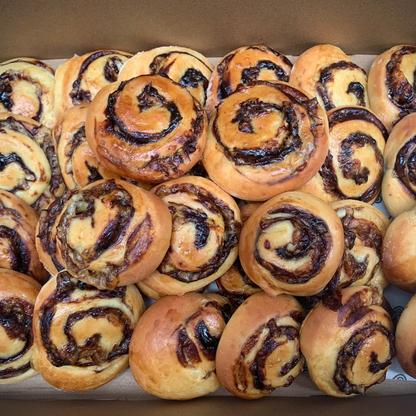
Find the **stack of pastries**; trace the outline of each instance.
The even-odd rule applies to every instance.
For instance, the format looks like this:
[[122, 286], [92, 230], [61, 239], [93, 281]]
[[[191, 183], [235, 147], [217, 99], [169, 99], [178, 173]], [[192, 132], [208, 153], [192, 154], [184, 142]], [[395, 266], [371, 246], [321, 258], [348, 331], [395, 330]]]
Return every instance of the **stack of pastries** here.
[[[415, 294], [414, 261], [403, 262], [403, 244], [414, 244], [412, 235], [394, 240], [416, 228], [416, 197], [416, 106], [412, 100], [412, 86], [406, 75], [412, 70], [416, 47], [399, 45], [376, 58], [369, 75], [336, 46], [318, 44], [301, 55], [294, 65], [284, 54], [263, 45], [241, 47], [224, 56], [215, 68], [202, 54], [184, 47], [161, 47], [135, 55], [117, 50], [102, 50], [69, 59], [54, 72], [46, 63], [30, 58], [16, 58], [0, 65], [0, 384], [20, 381], [39, 373], [50, 385], [65, 391], [90, 391], [114, 379], [129, 365], [140, 388], [164, 399], [186, 400], [205, 395], [223, 386], [238, 398], [259, 399], [281, 386], [288, 387], [305, 368], [322, 392], [338, 397], [352, 397], [383, 381], [396, 355], [392, 309], [382, 293], [389, 283]], [[413, 372], [406, 336], [416, 309], [414, 300], [398, 326], [398, 358], [409, 374]], [[388, 218], [373, 206], [382, 189], [388, 212], [402, 222], [392, 227]], [[147, 310], [141, 293], [155, 301]], [[214, 281], [220, 294], [212, 293]]]

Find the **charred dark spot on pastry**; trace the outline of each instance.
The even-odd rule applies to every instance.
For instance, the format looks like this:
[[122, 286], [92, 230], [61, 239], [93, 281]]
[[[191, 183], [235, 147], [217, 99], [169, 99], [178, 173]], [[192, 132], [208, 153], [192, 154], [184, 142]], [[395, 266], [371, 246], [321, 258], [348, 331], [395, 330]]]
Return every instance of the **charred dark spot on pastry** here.
[[[208, 211], [223, 218], [224, 224], [224, 229], [222, 243], [218, 247], [214, 255], [203, 265], [199, 267], [200, 271], [192, 272], [176, 268], [171, 259], [168, 252], [158, 269], [161, 274], [166, 274], [173, 278], [183, 282], [188, 283], [206, 278], [216, 272], [222, 265], [228, 257], [231, 251], [237, 244], [242, 225], [235, 217], [234, 211], [223, 201], [217, 198], [207, 190], [189, 183], [183, 183], [170, 186], [162, 185], [157, 188], [155, 194], [162, 199], [172, 194], [182, 193], [191, 195]], [[208, 232], [216, 232], [216, 223], [207, 217], [202, 216], [202, 211], [194, 212], [195, 215], [191, 215], [192, 210], [184, 205], [174, 204], [169, 203], [173, 221], [173, 232], [175, 232], [175, 227], [188, 223], [190, 219], [196, 221], [199, 225], [199, 231], [196, 226], [196, 232], [202, 231], [201, 237], [197, 237], [194, 243], [196, 247], [200, 245], [204, 247], [208, 237]]]
[[[301, 284], [307, 282], [319, 273], [325, 264], [328, 255], [333, 245], [331, 234], [327, 225], [324, 220], [313, 214], [305, 210], [288, 205], [272, 209], [265, 215], [261, 219], [256, 240], [259, 241], [260, 236], [267, 233], [270, 227], [280, 223], [290, 222], [294, 229], [291, 242], [283, 246], [274, 248], [276, 258], [276, 262], [270, 262], [266, 260], [261, 256], [259, 248], [257, 243], [254, 255], [257, 263], [269, 271], [274, 278], [279, 281], [290, 284]], [[279, 259], [284, 261], [293, 260], [299, 260], [306, 257], [309, 258], [308, 263], [293, 271], [287, 270], [278, 265]]]
[[25, 274], [29, 274], [29, 267], [31, 259], [31, 254], [29, 249], [22, 238], [16, 230], [8, 227], [4, 225], [0, 225], [0, 238], [3, 242], [8, 241], [8, 251], [7, 256], [10, 268], [15, 271]]
[[225, 323], [229, 323], [228, 322], [231, 317], [231, 308], [229, 304], [227, 303], [222, 304], [215, 301], [210, 301], [205, 304], [206, 309], [208, 307], [213, 307], [219, 310], [221, 313]]
[[267, 70], [275, 73], [276, 79], [279, 81], [289, 82], [289, 74], [279, 65], [267, 60], [261, 60], [263, 61], [258, 61], [257, 65], [253, 67], [246, 68], [242, 71], [241, 82], [246, 85], [248, 82], [257, 81], [262, 71]]
[[209, 81], [200, 71], [193, 68], [188, 68], [179, 81], [179, 84], [184, 86], [188, 88], [197, 88], [201, 86], [204, 92], [204, 98], [203, 102], [207, 101], [206, 100], [206, 92], [208, 88]]
[[404, 47], [393, 53], [389, 61], [386, 66], [386, 78], [385, 83], [387, 87], [389, 100], [400, 110], [397, 121], [404, 117], [406, 115], [416, 111], [416, 106], [415, 85], [410, 84], [401, 68], [403, 56], [416, 54], [416, 47], [412, 46], [404, 46]]
[[411, 196], [416, 200], [416, 136], [413, 136], [401, 147], [397, 154], [393, 171], [395, 176], [397, 177]]
[[[379, 323], [371, 322], [358, 329], [357, 329], [347, 342], [341, 347], [336, 364], [336, 368], [333, 379], [339, 390], [341, 392], [347, 395], [356, 394], [364, 394], [367, 389], [372, 385], [384, 380], [385, 376], [384, 372], [391, 364], [396, 354], [394, 343], [394, 336], [389, 330]], [[383, 372], [377, 382], [370, 385], [357, 385], [352, 383], [348, 378], [347, 374], [351, 372], [357, 357], [365, 343], [377, 334], [382, 334], [386, 339], [389, 350], [388, 358], [383, 362], [378, 362], [378, 354], [374, 351], [370, 354], [371, 361], [367, 370], [373, 374]]]
[[183, 327], [178, 330], [176, 353], [179, 362], [184, 368], [191, 367], [195, 364], [201, 362], [201, 359], [199, 355], [197, 346], [195, 344], [189, 337], [185, 328]]
[[29, 350], [33, 344], [32, 320], [33, 318], [33, 305], [23, 299], [12, 297], [0, 299], [0, 324], [9, 339], [17, 340], [23, 343], [22, 348], [13, 355], [6, 358], [0, 358], [0, 365], [5, 365], [9, 364], [10, 366], [0, 372], [0, 379], [15, 377], [27, 371], [30, 367], [30, 362], [26, 363], [22, 366], [18, 368], [13, 368], [13, 363], [22, 358]]
[[293, 382], [295, 378], [293, 376], [289, 376], [284, 385], [282, 386], [285, 387], [289, 387]]
[[103, 179], [103, 178], [98, 169], [96, 166], [92, 165], [87, 161], [86, 160], [85, 164], [87, 168], [90, 172], [88, 176], [88, 184], [95, 182], [99, 180]]
[[[325, 110], [328, 111], [336, 107], [335, 106], [331, 98], [332, 94], [328, 90], [328, 83], [334, 82], [335, 74], [339, 71], [357, 71], [362, 73], [366, 78], [366, 72], [357, 65], [351, 62], [339, 61], [328, 66], [321, 70], [319, 81], [316, 84], [316, 89], [324, 104]], [[364, 107], [366, 106], [365, 99], [365, 88], [360, 82], [351, 82], [348, 87], [346, 93], [355, 95], [357, 99], [356, 101], [356, 105]]]
[[72, 100], [73, 105], [76, 105], [91, 102], [92, 100], [91, 92], [81, 89], [81, 84], [85, 73], [91, 63], [104, 56], [112, 55], [116, 55], [115, 57], [111, 57], [107, 60], [103, 70], [103, 74], [106, 80], [110, 82], [116, 81], [118, 77], [118, 72], [121, 68], [122, 64], [121, 55], [130, 59], [131, 55], [125, 55], [115, 51], [100, 51], [90, 55], [87, 59], [86, 58], [83, 62], [78, 73], [77, 79], [73, 82], [72, 89], [69, 96]]
[[37, 178], [36, 177], [35, 173], [30, 170], [26, 165], [22, 158], [16, 153], [13, 152], [6, 155], [0, 153], [0, 172], [2, 172], [10, 166], [8, 165], [14, 164], [18, 165], [25, 175], [25, 183], [20, 183], [13, 188], [7, 191], [13, 193], [22, 190], [27, 190], [30, 186], [27, 182], [35, 182]]
[[208, 360], [213, 361], [215, 360], [215, 356], [218, 344], [220, 340], [220, 337], [211, 335], [210, 331], [203, 320], [202, 320], [197, 323], [195, 330], [195, 336], [198, 340], [200, 345], [201, 350], [204, 355]]

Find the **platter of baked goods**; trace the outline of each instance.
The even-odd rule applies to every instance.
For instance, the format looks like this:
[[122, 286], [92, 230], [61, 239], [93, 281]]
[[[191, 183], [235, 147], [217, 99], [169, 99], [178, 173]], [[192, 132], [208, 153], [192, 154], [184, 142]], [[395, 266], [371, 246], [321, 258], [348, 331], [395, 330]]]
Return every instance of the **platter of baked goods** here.
[[414, 85], [416, 46], [398, 45], [376, 57], [348, 56], [334, 45], [316, 45], [295, 58], [263, 45], [243, 46], [218, 59], [208, 59], [197, 51], [171, 45], [133, 54], [118, 50], [98, 50], [57, 63], [20, 56], [0, 64], [0, 397], [8, 397], [40, 380], [69, 395], [115, 386], [121, 378], [133, 388], [166, 400], [190, 400], [219, 390], [250, 401], [291, 388], [303, 376], [317, 392], [340, 398], [358, 396], [387, 379], [416, 380], [416, 215], [416, 94]]

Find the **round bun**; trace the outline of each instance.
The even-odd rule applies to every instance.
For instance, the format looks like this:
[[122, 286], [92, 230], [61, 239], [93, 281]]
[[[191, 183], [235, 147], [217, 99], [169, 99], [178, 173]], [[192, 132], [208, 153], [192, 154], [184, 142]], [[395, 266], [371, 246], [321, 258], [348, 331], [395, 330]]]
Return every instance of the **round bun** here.
[[413, 208], [416, 204], [416, 166], [414, 162], [416, 147], [416, 114], [409, 114], [397, 123], [391, 132], [385, 148], [384, 156], [385, 158], [385, 171], [382, 184], [382, 189], [383, 201], [388, 211], [394, 218], [398, 215]]
[[416, 361], [415, 357], [416, 347], [416, 329], [415, 325], [416, 317], [416, 295], [411, 298], [411, 299], [402, 313], [396, 328], [396, 343], [397, 357], [400, 364], [404, 371], [412, 377], [416, 379]]
[[286, 83], [278, 82], [257, 81], [246, 86], [241, 85], [238, 89], [222, 101], [210, 124], [207, 143], [203, 155], [203, 164], [211, 179], [230, 194], [238, 198], [251, 201], [261, 201], [266, 200], [280, 193], [298, 188], [315, 175], [324, 161], [328, 151], [328, 127], [326, 114], [316, 101], [305, 93]]
[[398, 288], [409, 293], [416, 293], [416, 209], [405, 212], [396, 217], [388, 228], [383, 242], [382, 253], [382, 264], [384, 272], [389, 281]]
[[97, 159], [91, 150], [86, 139], [85, 128], [86, 119], [90, 104], [88, 103], [75, 106], [67, 111], [60, 120], [54, 131], [54, 137], [57, 144], [57, 153], [59, 165], [62, 173], [63, 178], [68, 189], [74, 189], [83, 187], [98, 180], [103, 179], [120, 178], [118, 175], [105, 168]]
[[49, 384], [59, 389], [67, 391], [85, 391], [95, 389], [109, 382], [127, 368], [129, 344], [135, 327], [144, 309], [144, 304], [138, 289], [133, 285], [117, 288], [110, 291], [101, 291], [74, 278], [64, 270], [49, 281], [40, 292], [35, 305], [33, 325], [36, 349], [33, 359], [33, 366]]
[[15, 271], [4, 269], [0, 269], [0, 384], [6, 384], [18, 382], [26, 379], [36, 374], [35, 370], [31, 368], [30, 362], [35, 348], [33, 340], [32, 322], [34, 305], [38, 294], [41, 288], [40, 284], [31, 278]]
[[300, 296], [309, 296], [320, 292], [334, 275], [343, 257], [344, 243], [344, 236], [341, 222], [334, 210], [328, 205], [317, 197], [300, 192], [288, 192], [272, 198], [255, 211], [245, 224], [242, 231], [239, 246], [239, 255], [242, 266], [249, 278], [271, 296], [285, 293]]
[[356, 107], [342, 107], [334, 109], [328, 112], [329, 130], [329, 150], [324, 163], [317, 174], [298, 190], [313, 194], [328, 203], [344, 199], [355, 199], [370, 203], [375, 201], [380, 192], [383, 174], [383, 153], [388, 135], [387, 131], [379, 119], [370, 111], [364, 108], [355, 106]]
[[160, 47], [144, 52], [139, 53], [126, 62], [119, 74], [119, 81], [125, 81], [138, 76], [150, 74], [151, 75], [160, 74], [168, 77], [174, 81], [186, 87], [191, 94], [204, 106], [206, 99], [206, 92], [211, 75], [214, 68], [207, 58], [194, 50], [182, 47], [172, 46]]
[[59, 66], [56, 72], [55, 89], [55, 111], [58, 121], [67, 110], [77, 105], [87, 103], [92, 101], [99, 90], [113, 82], [117, 81], [119, 72], [123, 65], [132, 55], [128, 53], [116, 50], [101, 50], [78, 56], [69, 59]]
[[239, 209], [233, 198], [208, 179], [192, 176], [186, 176], [157, 186], [152, 191], [157, 197], [161, 198], [169, 208], [172, 218], [172, 233], [169, 250], [157, 270], [142, 282], [151, 289], [163, 294], [178, 295], [197, 290], [212, 282], [228, 270], [237, 258], [238, 252], [238, 239], [241, 231], [242, 223]]
[[280, 386], [288, 387], [303, 368], [304, 360], [299, 348], [299, 333], [301, 323], [305, 316], [303, 308], [293, 296], [283, 294], [271, 299], [266, 293], [262, 292], [253, 295], [242, 304], [234, 313], [225, 329], [218, 346], [216, 360], [216, 372], [221, 383], [230, 393], [248, 400], [261, 398], [271, 393]]
[[144, 75], [126, 81], [114, 83], [102, 89], [97, 95], [92, 103], [87, 117], [86, 132], [89, 145], [96, 156], [106, 167], [124, 177], [151, 183], [158, 183], [179, 177], [191, 169], [199, 160], [206, 142], [207, 120], [203, 107], [188, 91], [185, 87], [159, 75]]
[[64, 192], [65, 187], [57, 161], [54, 142], [51, 131], [37, 122], [27, 117], [5, 113], [0, 113], [0, 137], [1, 143], [0, 156], [2, 160], [2, 169], [0, 173], [0, 189], [13, 193], [30, 205], [37, 211], [41, 210]]
[[320, 390], [333, 397], [350, 397], [357, 394], [364, 394], [367, 389], [373, 385], [384, 381], [386, 374], [395, 356], [394, 335], [394, 326], [388, 311], [389, 307], [382, 295], [374, 288], [359, 286], [346, 288], [341, 291], [341, 300], [339, 304], [332, 302], [320, 302], [308, 315], [302, 325], [300, 336], [300, 348], [306, 360], [310, 377]]
[[176, 400], [186, 400], [202, 396], [217, 390], [220, 386], [215, 370], [215, 357], [217, 346], [225, 326], [230, 316], [231, 307], [224, 297], [214, 294], [208, 294], [188, 293], [182, 297], [174, 296], [166, 296], [158, 300], [144, 313], [134, 331], [130, 347], [130, 365], [134, 378], [142, 389], [154, 395], [165, 399]]
[[413, 74], [415, 70], [415, 61], [416, 47], [407, 45], [398, 45], [386, 51], [377, 57], [373, 63], [369, 72], [368, 85], [369, 96], [371, 109], [383, 123], [390, 132], [394, 125], [402, 118], [407, 115], [416, 111], [416, 102], [415, 91], [413, 85]]
[[281, 81], [288, 82], [292, 64], [286, 56], [273, 49], [263, 45], [257, 45], [255, 46], [248, 46], [239, 48], [227, 54], [219, 63], [216, 67], [213, 73], [209, 84], [206, 108], [210, 119], [214, 114], [216, 108], [220, 102], [234, 92], [240, 84], [246, 85], [247, 83], [260, 80], [267, 81]]
[[293, 68], [290, 77], [290, 83], [297, 87], [306, 91], [314, 97], [316, 97], [326, 111], [342, 106], [356, 106], [369, 107], [369, 102], [367, 92], [367, 76], [365, 71], [357, 65], [339, 48], [335, 46], [326, 44], [328, 45], [317, 45], [309, 49], [300, 55]]
[[149, 192], [125, 181], [112, 179], [97, 181], [84, 188], [75, 191], [62, 208], [52, 229], [56, 228], [56, 249], [58, 260], [69, 273], [78, 279], [100, 289], [108, 289], [135, 283], [150, 275], [162, 261], [169, 247], [171, 231], [171, 218], [169, 210], [162, 200]]
[[2, 91], [2, 98], [0, 102], [0, 112], [7, 112], [27, 117], [50, 129], [54, 127], [56, 120], [54, 109], [54, 83], [55, 79], [53, 69], [43, 62], [36, 59], [23, 57], [9, 60], [0, 64], [0, 91]]

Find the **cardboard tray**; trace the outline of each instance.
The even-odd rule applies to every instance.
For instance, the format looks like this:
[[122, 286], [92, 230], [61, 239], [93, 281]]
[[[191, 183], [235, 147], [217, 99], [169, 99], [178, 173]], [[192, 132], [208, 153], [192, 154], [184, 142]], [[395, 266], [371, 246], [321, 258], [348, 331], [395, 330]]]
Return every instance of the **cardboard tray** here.
[[[154, 47], [174, 44], [193, 48], [208, 56], [220, 56], [240, 46], [261, 43], [275, 48], [285, 54], [296, 55], [318, 43], [333, 43], [349, 54], [378, 54], [397, 44], [416, 44], [416, 28], [414, 20], [416, 4], [413, 0], [392, 1], [384, 0], [366, 0], [356, 4], [342, 0], [327, 2], [320, 0], [293, 0], [289, 2], [268, 0], [191, 1], [187, 0], [128, 0], [113, 2], [106, 0], [73, 0], [69, 2], [59, 2], [52, 0], [23, 0], [12, 2], [0, 1], [2, 13], [0, 28], [0, 61], [20, 56], [32, 56], [41, 59], [64, 58], [102, 48], [115, 48], [132, 52], [150, 49]], [[370, 389], [367, 396], [343, 400], [324, 396], [313, 384], [306, 374], [301, 374], [289, 389], [279, 389], [271, 396], [251, 403], [231, 396], [222, 389], [206, 397], [186, 402], [163, 401], [143, 392], [135, 383], [130, 372], [126, 371], [120, 377], [96, 391], [85, 393], [64, 393], [50, 387], [39, 376], [13, 386], [0, 385], [0, 416], [25, 414], [50, 416], [55, 414], [84, 416], [122, 414], [126, 415], [167, 413], [171, 415], [206, 414], [285, 414], [326, 416], [335, 413], [339, 416], [355, 413], [366, 415], [391, 415], [401, 411], [413, 414], [416, 407], [416, 382], [389, 380]]]

